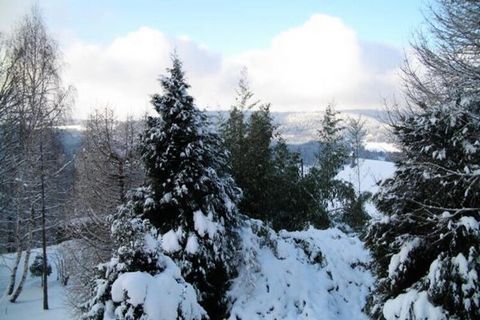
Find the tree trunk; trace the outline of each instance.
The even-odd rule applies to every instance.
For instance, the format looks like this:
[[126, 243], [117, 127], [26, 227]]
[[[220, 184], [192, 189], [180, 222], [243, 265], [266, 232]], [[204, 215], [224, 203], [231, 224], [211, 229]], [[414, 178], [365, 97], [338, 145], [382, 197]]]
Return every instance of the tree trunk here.
[[29, 260], [31, 252], [31, 246], [33, 238], [33, 232], [34, 214], [34, 210], [32, 206], [31, 211], [31, 217], [29, 225], [29, 230], [25, 257], [22, 276], [20, 280], [19, 284], [12, 294], [11, 294], [9, 298], [10, 302], [14, 303], [16, 301], [23, 289], [23, 286], [25, 282], [29, 269]]
[[43, 272], [42, 276], [43, 288], [43, 310], [49, 310], [48, 303], [48, 281], [47, 283], [48, 276], [48, 272], [47, 268], [48, 264], [47, 258], [46, 239], [46, 218], [45, 195], [45, 182], [44, 161], [43, 146], [43, 142], [40, 142], [40, 151], [41, 173], [41, 211], [42, 233], [42, 242], [43, 264]]
[[9, 281], [6, 292], [6, 295], [9, 296], [13, 293], [15, 287], [17, 270], [23, 253], [21, 246], [19, 231], [19, 221], [17, 217], [16, 226], [16, 248], [17, 254], [16, 252], [16, 257], [11, 273]]
[[359, 197], [361, 194], [361, 181], [360, 164], [360, 160], [359, 155], [360, 149], [358, 144], [357, 147], [356, 154], [357, 176], [358, 187], [358, 191]]
[[6, 292], [6, 295], [9, 296], [13, 293], [15, 287], [16, 277], [17, 272], [23, 252], [20, 246], [19, 246], [17, 250], [15, 262], [10, 275], [9, 281]]

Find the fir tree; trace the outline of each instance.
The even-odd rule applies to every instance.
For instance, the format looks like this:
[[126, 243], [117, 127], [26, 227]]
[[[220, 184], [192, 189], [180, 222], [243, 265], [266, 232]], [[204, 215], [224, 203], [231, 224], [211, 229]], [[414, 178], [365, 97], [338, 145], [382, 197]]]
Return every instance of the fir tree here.
[[361, 183], [362, 179], [361, 174], [361, 168], [362, 164], [360, 158], [361, 153], [364, 152], [363, 143], [368, 131], [365, 128], [365, 121], [360, 117], [357, 118], [352, 118], [348, 120], [346, 130], [346, 138], [350, 150], [351, 166], [354, 170], [356, 174], [356, 179], [355, 190], [349, 189], [347, 197], [350, 199], [343, 216], [342, 221], [355, 231], [359, 232], [364, 231], [366, 225], [369, 219], [369, 216], [365, 208], [366, 202], [370, 200], [373, 195], [367, 191], [362, 191]]
[[[128, 300], [112, 301], [112, 286], [122, 273], [137, 271], [146, 272], [153, 276], [162, 273], [169, 261], [163, 254], [172, 258], [181, 269], [182, 277], [176, 280], [178, 284], [183, 286], [183, 279], [194, 286], [201, 303], [211, 319], [226, 317], [228, 303], [224, 295], [229, 281], [235, 274], [235, 248], [237, 241], [236, 230], [238, 223], [236, 204], [238, 200], [239, 191], [230, 177], [224, 173], [226, 154], [221, 147], [219, 138], [208, 129], [205, 115], [196, 108], [192, 97], [187, 93], [188, 85], [185, 81], [180, 60], [174, 55], [172, 68], [168, 69], [169, 75], [160, 79], [164, 93], [153, 95], [152, 102], [160, 117], [149, 117], [140, 147], [148, 181], [145, 187], [129, 193], [129, 200], [113, 218], [112, 235], [118, 247], [111, 262], [102, 266], [101, 274], [94, 289], [95, 297], [86, 305], [88, 318], [99, 318], [106, 312], [113, 309], [125, 319], [141, 318], [144, 314], [143, 305], [132, 305]], [[181, 303], [178, 307], [177, 318], [195, 319], [204, 314], [197, 312], [193, 315], [189, 311], [195, 306]]]
[[410, 68], [406, 69], [409, 111], [401, 113], [392, 126], [402, 150], [402, 158], [396, 162], [397, 168], [393, 177], [382, 183], [380, 191], [375, 197], [378, 208], [388, 216], [370, 226], [367, 241], [374, 255], [376, 269], [379, 279], [369, 305], [370, 315], [375, 318], [417, 319], [421, 318], [450, 319], [480, 319], [480, 262], [479, 258], [480, 238], [480, 98], [478, 90], [479, 29], [479, 4], [475, 1], [455, 1], [439, 0], [430, 23], [431, 33], [427, 36], [423, 35], [414, 47], [417, 57], [424, 66], [423, 74], [419, 74]]
[[306, 220], [310, 198], [306, 192], [300, 166], [300, 155], [289, 150], [285, 141], [280, 137], [273, 147], [273, 164], [274, 172], [271, 195], [272, 203], [272, 227], [277, 230], [283, 229], [292, 230], [299, 230], [307, 226]]
[[237, 224], [236, 208], [239, 192], [230, 176], [225, 174], [226, 154], [222, 149], [219, 137], [208, 129], [206, 116], [195, 107], [193, 99], [187, 92], [189, 86], [185, 81], [180, 60], [174, 55], [173, 66], [169, 70], [169, 76], [159, 79], [164, 91], [163, 95], [153, 95], [152, 102], [160, 117], [149, 118], [141, 147], [142, 154], [153, 195], [155, 209], [145, 213], [145, 217], [163, 234], [164, 249], [179, 265], [186, 280], [194, 285], [200, 294], [203, 305], [211, 317], [220, 317], [226, 314], [226, 305], [223, 295], [226, 289], [227, 283], [234, 273], [234, 263], [235, 231]]
[[[309, 212], [309, 219], [312, 224], [320, 228], [328, 228], [331, 223], [330, 218], [336, 216], [337, 218], [342, 216], [344, 210], [347, 206], [347, 202], [352, 199], [352, 191], [354, 195], [354, 192], [351, 185], [336, 178], [348, 158], [348, 150], [346, 147], [342, 133], [343, 128], [335, 110], [330, 104], [326, 110], [319, 133], [320, 152], [316, 155], [316, 163], [306, 176], [305, 187], [311, 198]], [[332, 210], [339, 212], [338, 214], [334, 215]]]
[[251, 217], [263, 220], [267, 222], [271, 222], [274, 214], [272, 211], [272, 198], [271, 193], [273, 186], [273, 177], [274, 173], [272, 148], [271, 147], [275, 129], [270, 111], [270, 105], [266, 104], [261, 106], [250, 115], [245, 142], [247, 148], [245, 155], [248, 164], [242, 174], [244, 182], [242, 189], [244, 193], [244, 197], [240, 205], [240, 209]]
[[480, 146], [478, 140], [480, 133], [480, 118], [473, 119], [470, 112], [480, 113], [480, 102], [458, 102], [451, 105], [432, 106], [422, 112], [402, 117], [394, 129], [402, 147], [403, 158], [396, 163], [397, 167], [394, 177], [383, 182], [380, 193], [375, 196], [378, 208], [389, 216], [370, 226], [367, 241], [376, 259], [377, 272], [379, 276], [377, 291], [371, 303], [371, 313], [376, 318], [381, 317], [385, 304], [391, 304], [394, 299], [405, 303], [405, 307], [415, 309], [415, 302], [426, 297], [431, 304], [440, 307], [439, 311], [444, 319], [478, 319], [480, 299], [479, 288], [480, 261], [478, 260], [480, 237], [479, 225], [480, 197], [479, 171], [480, 167]]

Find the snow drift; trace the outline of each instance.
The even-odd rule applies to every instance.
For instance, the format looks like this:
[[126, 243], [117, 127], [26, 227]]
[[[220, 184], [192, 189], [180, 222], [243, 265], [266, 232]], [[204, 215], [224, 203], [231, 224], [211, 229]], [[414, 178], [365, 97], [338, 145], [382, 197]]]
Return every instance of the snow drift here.
[[242, 231], [243, 247], [243, 259], [238, 277], [234, 281], [228, 294], [232, 302], [230, 319], [364, 319], [368, 318], [361, 312], [375, 279], [367, 269], [370, 259], [369, 253], [365, 250], [361, 241], [356, 237], [348, 235], [336, 228], [321, 230], [311, 228], [305, 231], [290, 232], [282, 231], [278, 234], [262, 225], [259, 221], [251, 220]]

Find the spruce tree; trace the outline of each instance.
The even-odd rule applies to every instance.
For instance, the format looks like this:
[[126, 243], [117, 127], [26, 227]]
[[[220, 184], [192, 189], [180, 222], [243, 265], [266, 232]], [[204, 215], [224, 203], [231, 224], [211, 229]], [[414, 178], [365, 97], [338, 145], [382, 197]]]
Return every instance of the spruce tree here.
[[258, 110], [253, 111], [249, 119], [245, 143], [248, 147], [245, 153], [248, 163], [243, 173], [245, 183], [242, 187], [245, 196], [240, 204], [240, 209], [251, 217], [264, 220], [268, 223], [272, 221], [274, 213], [272, 211], [272, 198], [271, 193], [273, 186], [273, 179], [274, 171], [272, 158], [273, 158], [272, 150], [271, 146], [275, 129], [270, 111], [270, 104], [260, 106]]
[[331, 224], [331, 218], [341, 218], [348, 203], [354, 195], [352, 185], [335, 178], [348, 158], [348, 153], [342, 132], [343, 130], [342, 121], [338, 118], [338, 114], [330, 104], [326, 109], [319, 133], [320, 150], [316, 157], [315, 165], [311, 169], [305, 179], [305, 188], [311, 198], [308, 215], [311, 223], [318, 228], [328, 228]]
[[[471, 118], [471, 111], [480, 115], [480, 102], [458, 102], [447, 105], [431, 106], [426, 110], [402, 117], [394, 127], [395, 133], [401, 144], [404, 157], [397, 162], [394, 177], [383, 182], [380, 193], [375, 196], [377, 207], [388, 216], [370, 227], [367, 242], [374, 255], [379, 278], [377, 290], [371, 302], [371, 314], [376, 318], [388, 315], [387, 311], [396, 303], [412, 309], [413, 315], [422, 311], [416, 306], [421, 300], [437, 307], [441, 319], [479, 319], [480, 283], [478, 279], [480, 272], [479, 250], [480, 238], [479, 222], [480, 204], [480, 185], [478, 181], [480, 169], [480, 145], [478, 141], [480, 134], [480, 117]], [[410, 315], [402, 319], [414, 319]]]
[[480, 100], [478, 89], [480, 48], [478, 44], [480, 32], [479, 18], [480, 8], [477, 1], [455, 1], [439, 0], [430, 21], [430, 34], [421, 36], [414, 48], [418, 59], [425, 68], [420, 75], [410, 68], [406, 68], [407, 90], [409, 109], [399, 114], [392, 127], [402, 150], [402, 158], [397, 161], [395, 175], [381, 184], [380, 192], [374, 197], [378, 208], [387, 215], [371, 226], [366, 240], [375, 258], [375, 266], [379, 279], [369, 305], [371, 318], [404, 319], [480, 319], [480, 262], [479, 258], [480, 236]]
[[273, 147], [273, 167], [274, 171], [273, 180], [271, 187], [272, 211], [273, 215], [272, 220], [272, 227], [276, 230], [284, 229], [291, 230], [300, 230], [307, 226], [306, 220], [310, 198], [305, 191], [300, 165], [300, 155], [289, 150], [285, 141], [280, 137]]
[[[108, 288], [122, 272], [141, 271], [154, 275], [162, 272], [165, 267], [165, 253], [180, 267], [183, 278], [195, 288], [201, 304], [211, 319], [226, 317], [228, 303], [224, 295], [228, 286], [228, 282], [235, 274], [235, 249], [237, 242], [236, 230], [238, 223], [236, 204], [238, 200], [239, 191], [232, 179], [223, 171], [226, 164], [226, 152], [222, 150], [218, 136], [210, 131], [205, 115], [195, 107], [193, 98], [186, 92], [189, 87], [185, 80], [180, 60], [174, 54], [173, 65], [168, 71], [168, 75], [159, 79], [164, 92], [153, 96], [152, 103], [160, 116], [149, 118], [141, 141], [140, 148], [146, 171], [147, 185], [129, 195], [129, 201], [113, 218], [112, 234], [119, 247], [114, 256], [115, 263], [106, 264], [96, 290], [96, 297], [88, 305], [93, 316], [99, 314], [92, 311], [101, 308], [111, 293]], [[128, 306], [128, 300], [121, 307], [138, 318], [143, 314], [140, 306]], [[198, 318], [190, 315], [179, 305], [178, 318]], [[162, 250], [151, 244], [158, 234]]]
[[349, 190], [348, 198], [350, 199], [346, 209], [343, 215], [342, 221], [355, 231], [364, 231], [369, 218], [368, 214], [365, 207], [366, 202], [370, 200], [373, 195], [367, 191], [362, 191], [361, 183], [362, 179], [361, 174], [361, 168], [362, 164], [360, 158], [362, 152], [364, 152], [363, 143], [368, 131], [365, 128], [365, 121], [360, 116], [357, 118], [352, 118], [348, 120], [346, 128], [346, 139], [350, 152], [351, 162], [350, 166], [355, 169], [356, 177], [355, 190]]
[[227, 120], [222, 124], [221, 129], [226, 148], [230, 154], [228, 167], [243, 193], [243, 197], [239, 205], [240, 211], [250, 217], [262, 220], [277, 230], [282, 229], [296, 230], [306, 226], [305, 221], [308, 203], [311, 199], [305, 191], [299, 166], [300, 162], [299, 155], [289, 151], [287, 144], [279, 135], [268, 103], [260, 105], [258, 100], [253, 100], [253, 94], [249, 88], [245, 73], [243, 73], [239, 83], [235, 103], [230, 112]]
[[194, 285], [200, 294], [203, 305], [211, 317], [222, 317], [226, 312], [226, 305], [223, 294], [233, 273], [235, 239], [237, 223], [236, 208], [239, 192], [231, 177], [225, 174], [226, 154], [221, 147], [221, 141], [215, 133], [211, 132], [207, 124], [206, 116], [195, 107], [193, 98], [186, 92], [189, 86], [185, 81], [181, 63], [177, 56], [173, 56], [173, 66], [169, 70], [169, 76], [159, 79], [165, 93], [153, 96], [152, 103], [160, 116], [149, 118], [141, 147], [141, 151], [152, 190], [155, 210], [145, 212], [145, 216], [163, 235], [163, 248], [179, 265], [186, 280]]

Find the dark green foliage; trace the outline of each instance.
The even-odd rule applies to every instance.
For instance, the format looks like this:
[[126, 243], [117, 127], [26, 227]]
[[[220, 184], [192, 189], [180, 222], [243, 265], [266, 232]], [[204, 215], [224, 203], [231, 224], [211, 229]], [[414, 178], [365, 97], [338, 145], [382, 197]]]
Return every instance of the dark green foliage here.
[[[342, 133], [343, 129], [341, 122], [332, 106], [328, 106], [325, 113], [319, 133], [319, 142], [321, 147], [317, 157], [315, 165], [311, 168], [305, 179], [305, 188], [311, 197], [308, 215], [310, 221], [316, 228], [328, 228], [331, 224], [332, 219], [340, 221], [355, 199], [355, 192], [352, 185], [336, 178], [346, 162], [348, 158], [348, 149], [346, 145]], [[351, 209], [348, 215], [352, 216], [353, 212]]]
[[[164, 94], [153, 96], [152, 102], [160, 117], [149, 117], [141, 146], [142, 157], [145, 163], [148, 178], [153, 194], [153, 208], [144, 212], [144, 216], [163, 234], [171, 230], [179, 235], [179, 242], [182, 250], [168, 253], [179, 265], [186, 280], [194, 285], [200, 294], [203, 306], [210, 315], [225, 315], [227, 305], [223, 296], [228, 286], [228, 281], [235, 273], [234, 258], [237, 221], [236, 208], [239, 192], [231, 177], [225, 174], [226, 154], [221, 145], [221, 141], [217, 135], [209, 130], [206, 116], [195, 107], [193, 99], [187, 92], [189, 86], [185, 81], [180, 61], [174, 56], [173, 67], [169, 70], [169, 76], [160, 79]], [[196, 227], [194, 219], [195, 214], [203, 216], [217, 226], [215, 234], [205, 234]], [[186, 251], [187, 240], [191, 237], [197, 238], [199, 245], [198, 253], [193, 254]]]
[[281, 229], [296, 230], [306, 227], [307, 223], [306, 216], [310, 199], [305, 189], [305, 184], [301, 172], [299, 154], [289, 152], [285, 141], [280, 138], [273, 148], [273, 158], [274, 174], [272, 187], [272, 208], [273, 218], [271, 222], [273, 228], [277, 230]]
[[[476, 280], [468, 280], [468, 274], [480, 273], [480, 261], [476, 257], [480, 242], [480, 234], [478, 227], [480, 208], [480, 184], [476, 181], [479, 175], [474, 172], [480, 168], [480, 152], [477, 141], [480, 134], [480, 123], [476, 115], [480, 114], [480, 102], [457, 102], [447, 106], [433, 106], [401, 118], [394, 127], [395, 133], [401, 143], [404, 157], [396, 162], [397, 168], [394, 177], [383, 182], [380, 193], [375, 196], [376, 204], [381, 211], [392, 217], [372, 225], [367, 236], [367, 243], [370, 247], [375, 258], [377, 271], [380, 278], [376, 293], [372, 300], [372, 314], [377, 318], [385, 301], [413, 288], [419, 291], [426, 291], [431, 302], [441, 306], [449, 317], [463, 319], [476, 319], [480, 316], [478, 312], [480, 283]], [[418, 243], [410, 253], [402, 268], [390, 270], [391, 257], [411, 242]], [[429, 281], [429, 275], [436, 271], [436, 282]], [[446, 292], [457, 297], [450, 299], [445, 296]], [[464, 259], [466, 264], [458, 264]], [[469, 290], [460, 289], [469, 287]], [[465, 265], [467, 270], [463, 271]]]
[[373, 195], [369, 192], [363, 192], [359, 195], [354, 192], [352, 195], [351, 191], [347, 197], [349, 201], [345, 209], [342, 217], [342, 221], [350, 227], [353, 231], [360, 232], [364, 231], [368, 221], [369, 221], [370, 217], [367, 212], [365, 206], [366, 202], [370, 200]]
[[[175, 279], [179, 283], [184, 279], [196, 289], [199, 302], [212, 319], [227, 317], [228, 300], [225, 296], [230, 280], [236, 275], [237, 228], [239, 223], [236, 206], [240, 192], [231, 178], [225, 171], [227, 153], [222, 149], [219, 137], [210, 131], [205, 115], [195, 107], [193, 98], [186, 92], [189, 86], [185, 81], [180, 60], [174, 55], [172, 68], [168, 69], [168, 76], [160, 78], [163, 94], [153, 96], [152, 103], [158, 113], [158, 117], [149, 117], [145, 131], [142, 136], [140, 148], [146, 171], [147, 182], [145, 187], [133, 190], [127, 194], [127, 202], [112, 218], [112, 236], [118, 249], [109, 263], [101, 265], [101, 273], [94, 289], [95, 297], [87, 303], [85, 318], [98, 319], [111, 301], [111, 286], [121, 273], [136, 271], [142, 271], [154, 276], [164, 271], [166, 260], [164, 254], [172, 258], [181, 271], [183, 279]], [[142, 305], [133, 305], [126, 299], [113, 305], [124, 318], [130, 319], [129, 313], [140, 319], [143, 315]], [[183, 318], [182, 306], [178, 305], [178, 318]]]
[[245, 165], [239, 173], [233, 177], [241, 176], [240, 180], [244, 183], [241, 187], [243, 191], [243, 198], [239, 206], [240, 210], [251, 217], [271, 222], [273, 214], [271, 204], [272, 199], [270, 193], [272, 192], [274, 171], [272, 157], [272, 151], [271, 146], [273, 138], [274, 128], [268, 104], [251, 113], [249, 120], [247, 130], [247, 134], [244, 140], [244, 144], [247, 148], [243, 156], [246, 158]]
[[[43, 256], [39, 255], [37, 255], [32, 263], [29, 268], [31, 274], [36, 277], [39, 277], [43, 275]], [[50, 264], [47, 264], [47, 276], [51, 274], [52, 272], [52, 268]]]
[[[248, 88], [246, 81], [243, 77], [240, 81], [236, 105], [231, 109], [228, 119], [222, 124], [221, 130], [225, 143], [225, 147], [230, 153], [229, 167], [235, 180], [243, 192], [243, 197], [239, 205], [240, 211], [251, 217], [263, 220], [277, 230], [282, 228], [292, 230], [304, 227], [308, 200], [310, 199], [304, 190], [300, 169], [300, 159], [298, 155], [289, 151], [286, 144], [281, 138], [277, 137], [276, 130], [270, 110], [270, 105], [258, 105], [258, 101], [252, 103], [251, 99], [253, 95]], [[247, 114], [248, 109], [256, 109]]]
[[[381, 318], [383, 306], [391, 299], [402, 300], [402, 293], [416, 291], [422, 293], [446, 319], [480, 319], [480, 256], [480, 102], [479, 87], [480, 71], [478, 63], [480, 55], [480, 6], [478, 1], [462, 0], [437, 0], [430, 8], [426, 32], [420, 32], [414, 43], [415, 65], [406, 65], [405, 74], [409, 111], [400, 112], [392, 127], [402, 149], [402, 157], [396, 162], [397, 168], [393, 177], [384, 181], [375, 199], [378, 208], [388, 216], [372, 225], [367, 236], [367, 242], [376, 260], [376, 270], [379, 277], [376, 290], [371, 297], [370, 313], [373, 318]], [[407, 309], [415, 310], [416, 301], [402, 301]], [[404, 259], [398, 264], [400, 254]], [[423, 68], [417, 68], [419, 62]]]

